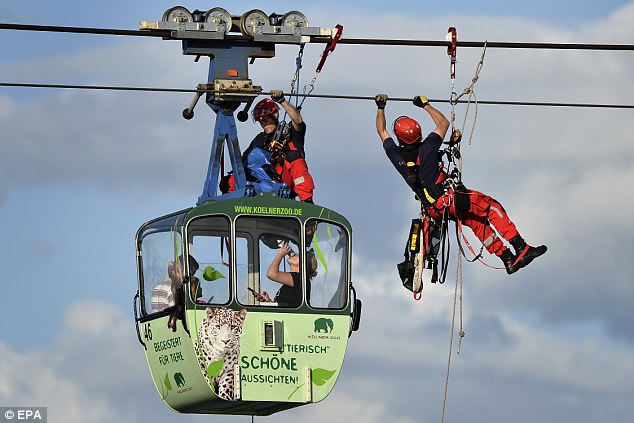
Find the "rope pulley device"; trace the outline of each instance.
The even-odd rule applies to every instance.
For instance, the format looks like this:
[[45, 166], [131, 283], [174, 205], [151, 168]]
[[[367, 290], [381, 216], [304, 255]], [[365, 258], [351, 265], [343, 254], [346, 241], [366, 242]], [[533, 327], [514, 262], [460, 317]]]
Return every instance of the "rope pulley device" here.
[[446, 40], [452, 44], [447, 48], [447, 53], [450, 58], [450, 76], [452, 81], [452, 100], [455, 98], [453, 98], [456, 94], [455, 89], [455, 72], [457, 60], [457, 32], [455, 27], [449, 27], [448, 32], [446, 36]]
[[[447, 53], [450, 58], [450, 68], [451, 90], [450, 102], [451, 106], [451, 128], [452, 132], [448, 143], [451, 149], [455, 151], [459, 160], [459, 148], [453, 148], [461, 142], [462, 132], [454, 127], [455, 115], [455, 104], [457, 104], [458, 98], [455, 87], [457, 55], [457, 31], [455, 27], [449, 27], [446, 37], [446, 41], [450, 42], [450, 44], [447, 48]], [[448, 153], [449, 157], [451, 161], [451, 155]]]
[[[320, 43], [325, 38], [332, 40], [327, 47], [328, 52], [333, 51], [344, 27], [338, 24], [336, 28], [309, 27], [307, 17], [302, 12], [292, 11], [281, 15], [274, 13], [269, 15], [258, 9], [248, 11], [240, 16], [232, 15], [224, 9], [218, 7], [205, 11], [190, 11], [180, 5], [166, 10], [160, 22], [140, 22], [140, 30], [170, 32], [163, 39], [182, 40], [183, 54], [196, 56], [196, 61], [203, 56], [210, 57], [208, 83], [198, 84], [193, 100], [183, 112], [185, 119], [191, 119], [194, 115], [194, 108], [202, 95], [206, 94], [206, 102], [216, 115], [214, 135], [208, 172], [202, 195], [198, 199], [199, 205], [208, 200], [239, 197], [252, 193], [251, 187], [248, 187], [239, 147], [234, 113], [244, 102], [245, 108], [238, 112], [238, 120], [246, 121], [251, 104], [262, 93], [262, 87], [253, 84], [248, 74], [248, 65], [258, 58], [274, 58], [276, 44], [292, 44], [301, 45], [312, 42], [318, 36]], [[220, 179], [222, 155], [226, 141], [236, 186], [236, 191], [219, 195], [217, 189]], [[230, 34], [239, 31], [243, 36]], [[325, 52], [320, 65], [325, 61]]]

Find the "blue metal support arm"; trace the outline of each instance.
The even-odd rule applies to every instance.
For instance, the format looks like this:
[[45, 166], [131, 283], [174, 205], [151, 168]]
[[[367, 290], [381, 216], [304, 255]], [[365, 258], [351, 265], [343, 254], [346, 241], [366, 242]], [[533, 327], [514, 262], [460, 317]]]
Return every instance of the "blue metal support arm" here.
[[[220, 197], [225, 198], [232, 198], [245, 196], [246, 178], [241, 158], [241, 154], [237, 134], [236, 124], [233, 113], [229, 114], [225, 114], [222, 110], [216, 110], [216, 119], [214, 133], [214, 138], [212, 146], [207, 176], [205, 181], [202, 195], [198, 198], [198, 205], [209, 200], [215, 200]], [[233, 192], [221, 195], [217, 194], [220, 181], [223, 175], [221, 175], [221, 165], [222, 155], [225, 141], [227, 144], [228, 152], [235, 180], [236, 190]]]
[[[210, 57], [207, 89], [212, 89], [206, 93], [206, 102], [216, 115], [214, 134], [207, 175], [202, 193], [198, 200], [198, 205], [208, 201], [247, 196], [256, 191], [261, 192], [268, 191], [277, 192], [283, 196], [288, 197], [290, 191], [284, 183], [267, 179], [255, 182], [253, 192], [247, 186], [245, 166], [242, 160], [234, 114], [242, 103], [247, 103], [247, 109], [261, 91], [261, 87], [254, 87], [248, 77], [248, 58], [265, 57], [273, 57], [275, 53], [274, 45], [267, 43], [242, 43], [226, 40], [195, 40], [183, 40], [183, 53], [197, 56], [204, 55]], [[235, 191], [224, 194], [218, 194], [221, 178], [221, 164], [225, 141], [226, 143], [233, 172]], [[199, 90], [189, 109], [184, 110], [184, 117], [191, 119], [196, 102], [201, 95]]]

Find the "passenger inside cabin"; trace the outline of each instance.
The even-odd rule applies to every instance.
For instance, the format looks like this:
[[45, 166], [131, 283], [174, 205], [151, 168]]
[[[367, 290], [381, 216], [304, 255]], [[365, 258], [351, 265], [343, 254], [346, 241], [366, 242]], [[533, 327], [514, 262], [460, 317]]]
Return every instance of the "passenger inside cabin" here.
[[[272, 301], [267, 292], [255, 293], [256, 299], [261, 302], [276, 302], [279, 306], [293, 307], [295, 308], [300, 306], [302, 301], [302, 289], [301, 285], [300, 268], [301, 257], [292, 250], [287, 241], [283, 241], [267, 271], [267, 277], [271, 280], [282, 284]], [[313, 251], [309, 250], [306, 254], [306, 259], [307, 293], [310, 294], [310, 282], [317, 274], [317, 260]], [[283, 259], [288, 256], [287, 262], [289, 266], [289, 271], [283, 271], [279, 269]]]
[[[159, 312], [167, 308], [175, 305], [175, 295], [177, 288], [181, 286], [183, 281], [182, 256], [180, 256], [176, 262], [172, 261], [168, 262], [168, 277], [154, 287], [151, 298], [152, 312], [154, 313]], [[199, 266], [198, 262], [191, 256], [188, 256], [190, 277], [193, 277], [194, 273], [198, 270]]]

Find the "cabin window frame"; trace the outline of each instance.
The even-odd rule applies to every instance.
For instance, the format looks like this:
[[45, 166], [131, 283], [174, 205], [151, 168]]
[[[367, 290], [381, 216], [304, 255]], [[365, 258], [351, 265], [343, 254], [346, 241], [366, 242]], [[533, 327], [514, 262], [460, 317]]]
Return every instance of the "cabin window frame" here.
[[[141, 316], [159, 316], [170, 313], [175, 307], [173, 292], [169, 295], [167, 286], [169, 282], [169, 268], [173, 265], [175, 258], [180, 256], [183, 251], [183, 223], [189, 208], [148, 222], [140, 228], [137, 234], [137, 268]], [[165, 295], [165, 299], [173, 298], [170, 304], [160, 309], [152, 305], [152, 297], [160, 295], [159, 290]], [[178, 239], [174, 241], [174, 234], [178, 235]], [[150, 279], [154, 285], [149, 285]], [[147, 241], [152, 241], [149, 246]], [[155, 301], [156, 304], [163, 301]], [[160, 284], [165, 286], [159, 288]], [[155, 239], [159, 234], [160, 238]]]

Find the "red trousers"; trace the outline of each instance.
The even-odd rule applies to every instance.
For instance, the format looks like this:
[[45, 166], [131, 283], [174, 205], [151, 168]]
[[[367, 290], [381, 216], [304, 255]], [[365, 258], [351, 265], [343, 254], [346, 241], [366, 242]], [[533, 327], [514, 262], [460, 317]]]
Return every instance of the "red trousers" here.
[[298, 158], [290, 162], [286, 161], [282, 164], [278, 164], [275, 169], [277, 174], [280, 175], [282, 182], [286, 183], [290, 189], [296, 193], [301, 201], [313, 197], [314, 183], [313, 179], [308, 170], [307, 164], [304, 158]]
[[496, 232], [504, 239], [508, 241], [519, 234], [514, 223], [510, 219], [508, 215], [500, 203], [490, 196], [474, 190], [455, 192], [451, 188], [433, 204], [428, 206], [426, 210], [430, 217], [437, 219], [441, 219], [446, 207], [449, 213], [449, 217], [469, 227], [486, 248], [489, 253], [499, 255], [507, 248], [499, 238]]

